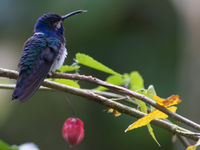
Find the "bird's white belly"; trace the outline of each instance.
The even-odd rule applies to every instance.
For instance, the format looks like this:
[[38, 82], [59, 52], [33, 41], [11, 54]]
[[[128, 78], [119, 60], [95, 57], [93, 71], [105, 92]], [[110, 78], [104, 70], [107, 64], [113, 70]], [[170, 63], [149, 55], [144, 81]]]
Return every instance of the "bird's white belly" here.
[[50, 72], [54, 72], [62, 66], [67, 55], [67, 51], [65, 47], [65, 45], [62, 45], [60, 50], [59, 51], [59, 52], [56, 58], [51, 67]]

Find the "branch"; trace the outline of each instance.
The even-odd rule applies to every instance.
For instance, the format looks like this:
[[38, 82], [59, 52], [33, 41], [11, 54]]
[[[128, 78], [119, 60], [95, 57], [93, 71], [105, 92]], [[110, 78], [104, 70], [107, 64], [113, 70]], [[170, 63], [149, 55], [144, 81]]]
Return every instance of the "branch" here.
[[157, 104], [156, 102], [145, 96], [136, 92], [130, 90], [123, 87], [114, 85], [101, 80], [93, 77], [92, 76], [88, 76], [76, 74], [72, 74], [58, 73], [53, 73], [51, 77], [52, 78], [61, 78], [65, 79], [80, 80], [90, 82], [99, 85], [103, 86], [113, 91], [116, 91], [121, 93], [138, 99], [143, 101], [144, 102], [149, 104], [154, 107], [163, 112], [172, 118], [177, 121], [185, 124], [199, 131], [200, 131], [200, 125], [178, 114], [172, 112], [166, 108], [162, 106]]
[[186, 148], [191, 145], [189, 141], [183, 136], [177, 135], [177, 136], [179, 139], [183, 144]]
[[[0, 84], [0, 89], [14, 89], [15, 88], [15, 84]], [[41, 85], [40, 90], [47, 91], [53, 91], [53, 89], [45, 87], [42, 87]]]
[[[61, 91], [84, 97], [93, 101], [95, 101], [103, 105], [117, 110], [121, 112], [122, 113], [138, 118], [144, 117], [146, 114], [139, 111], [134, 108], [130, 107], [127, 106], [111, 100], [104, 97], [91, 92], [91, 90], [86, 90], [74, 88], [66, 85], [61, 84], [51, 81], [48, 80], [43, 82], [43, 84], [49, 88], [40, 87], [40, 90], [50, 90], [50, 88], [54, 89], [51, 91]], [[198, 140], [198, 133], [196, 133], [189, 131], [167, 121], [163, 120], [156, 119], [152, 121], [152, 125], [153, 124], [167, 130], [173, 134], [181, 135], [196, 141]], [[3, 87], [3, 89], [14, 89], [15, 85], [10, 85], [0, 84], [0, 87]]]
[[[108, 98], [104, 97], [106, 93], [105, 91], [104, 96], [95, 93], [94, 91], [90, 90], [80, 89], [61, 84], [52, 81], [46, 80], [45, 80], [42, 85], [48, 88], [47, 88], [45, 88], [41, 87], [41, 89], [49, 90], [48, 87], [54, 90], [73, 94], [79, 96], [83, 97], [87, 99], [91, 100], [108, 107], [111, 108], [115, 109], [122, 113], [138, 118], [140, 118], [146, 115], [146, 114], [139, 111], [134, 108], [127, 106]], [[87, 81], [101, 85], [118, 92], [137, 98], [141, 100], [148, 101], [151, 103], [153, 102], [152, 100], [142, 95], [132, 91], [126, 89], [122, 87], [117, 86], [107, 83], [96, 78], [94, 78], [90, 76], [86, 76], [82, 75], [72, 74], [55, 73], [50, 77], [57, 78], [61, 78], [77, 80], [82, 80]], [[196, 141], [199, 139], [199, 133], [196, 133], [180, 127], [167, 121], [158, 119], [154, 119], [151, 123], [167, 130], [173, 134], [175, 134], [189, 138]], [[0, 76], [2, 77], [6, 77], [12, 79], [16, 79], [18, 75], [16, 71], [4, 69], [0, 68]], [[189, 124], [192, 128], [195, 124], [195, 127], [193, 127], [198, 129], [199, 125], [189, 120], [187, 124]], [[9, 89], [14, 88], [14, 85], [6, 87], [5, 85], [0, 84], [0, 87]], [[158, 108], [162, 111], [163, 107], [160, 109], [160, 105], [155, 104], [156, 108]], [[180, 116], [177, 120], [180, 120], [184, 117]], [[121, 95], [115, 94], [116, 98], [117, 97]], [[174, 113], [173, 113], [172, 115], [178, 115]], [[173, 117], [176, 121], [176, 117]]]

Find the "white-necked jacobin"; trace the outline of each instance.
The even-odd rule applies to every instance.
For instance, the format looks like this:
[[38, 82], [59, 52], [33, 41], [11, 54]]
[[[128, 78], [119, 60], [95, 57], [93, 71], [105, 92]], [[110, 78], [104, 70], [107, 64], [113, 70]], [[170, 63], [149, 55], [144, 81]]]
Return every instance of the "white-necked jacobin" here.
[[60, 16], [56, 14], [52, 13], [45, 14], [38, 19], [34, 27], [34, 35], [25, 42], [24, 47], [20, 61], [18, 67], [19, 74], [15, 88], [12, 96], [12, 100], [18, 99], [22, 102], [27, 101], [38, 89], [42, 83], [49, 73], [56, 71], [56, 69], [60, 68], [64, 62], [65, 58], [67, 55], [67, 51], [65, 47], [65, 42], [63, 22], [65, 19], [73, 15], [81, 13], [87, 11], [81, 10], [76, 11], [72, 12], [63, 16]]

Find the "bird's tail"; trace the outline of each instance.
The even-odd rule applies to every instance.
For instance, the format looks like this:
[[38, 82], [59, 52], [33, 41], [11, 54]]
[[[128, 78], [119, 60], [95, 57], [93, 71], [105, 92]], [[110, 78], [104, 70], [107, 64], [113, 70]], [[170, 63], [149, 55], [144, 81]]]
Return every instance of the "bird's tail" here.
[[39, 70], [36, 72], [34, 72], [26, 78], [20, 78], [20, 75], [16, 85], [16, 87], [13, 93], [12, 98], [13, 102], [15, 99], [19, 99], [21, 103], [22, 102], [26, 102], [29, 98], [31, 98], [33, 94], [37, 91], [46, 77], [48, 73], [49, 69], [49, 65], [47, 68], [43, 67]]

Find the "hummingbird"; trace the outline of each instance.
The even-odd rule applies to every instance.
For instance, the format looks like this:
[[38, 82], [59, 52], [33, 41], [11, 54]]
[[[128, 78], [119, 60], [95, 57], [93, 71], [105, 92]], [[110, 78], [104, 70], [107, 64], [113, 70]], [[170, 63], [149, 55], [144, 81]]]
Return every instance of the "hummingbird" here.
[[25, 42], [24, 47], [20, 61], [18, 65], [18, 69], [19, 75], [17, 79], [16, 86], [12, 95], [12, 100], [19, 99], [20, 102], [26, 102], [38, 89], [48, 74], [50, 74], [55, 71], [62, 66], [67, 55], [67, 50], [65, 47], [66, 40], [65, 39], [64, 32], [63, 21], [71, 16], [85, 12], [85, 10], [78, 10], [67, 14], [63, 16], [60, 16], [54, 13], [49, 13], [45, 14], [38, 18], [34, 27], [34, 34]]

